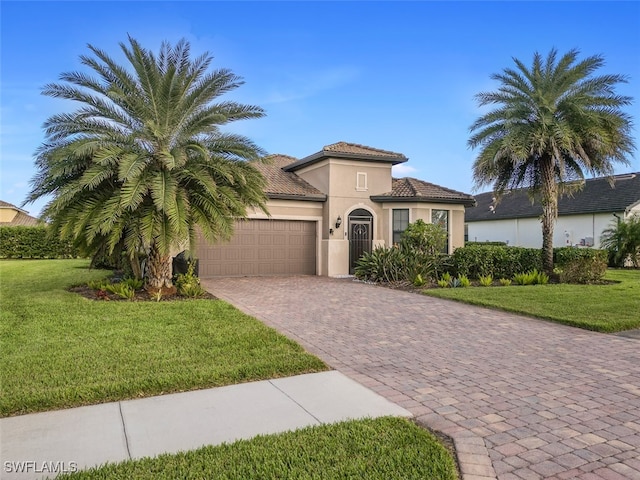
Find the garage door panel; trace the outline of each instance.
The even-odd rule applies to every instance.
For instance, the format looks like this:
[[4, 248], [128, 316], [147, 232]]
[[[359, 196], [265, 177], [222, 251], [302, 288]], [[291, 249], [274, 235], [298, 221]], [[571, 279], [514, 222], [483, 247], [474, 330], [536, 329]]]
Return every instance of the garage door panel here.
[[248, 220], [238, 222], [232, 239], [228, 242], [212, 246], [207, 243], [201, 235], [198, 239], [197, 255], [200, 260], [200, 276], [238, 276], [316, 274], [316, 223], [311, 221], [267, 220]]

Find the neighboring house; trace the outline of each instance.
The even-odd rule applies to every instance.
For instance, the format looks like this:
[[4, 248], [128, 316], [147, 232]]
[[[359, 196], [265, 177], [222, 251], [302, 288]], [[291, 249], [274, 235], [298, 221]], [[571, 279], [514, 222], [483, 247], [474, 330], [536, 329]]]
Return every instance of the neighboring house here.
[[[553, 243], [555, 247], [576, 246], [599, 247], [601, 233], [619, 219], [623, 220], [634, 213], [640, 213], [640, 172], [613, 176], [611, 179], [605, 177], [586, 180], [583, 189], [572, 196], [563, 196], [559, 201], [559, 215], [555, 226]], [[468, 240], [481, 242], [490, 241], [502, 241], [514, 246], [542, 248], [542, 227], [539, 219], [543, 210], [539, 201], [532, 204], [525, 190], [518, 189], [505, 194], [496, 205], [492, 192], [476, 195], [477, 206], [465, 211], [465, 220]]]
[[238, 221], [232, 241], [211, 246], [201, 237], [198, 241], [196, 255], [199, 259], [199, 276], [217, 276], [299, 274], [338, 276], [353, 273], [355, 263], [361, 254], [379, 245], [390, 245], [396, 242], [409, 223], [419, 219], [440, 224], [448, 231], [448, 251], [464, 245], [464, 210], [475, 203], [472, 196], [413, 178], [392, 179], [391, 167], [409, 160], [403, 154], [342, 142], [323, 147], [319, 152], [299, 160], [285, 155], [269, 155], [269, 163], [257, 165], [267, 180], [268, 216], [259, 211], [251, 212], [248, 220]]
[[12, 204], [0, 200], [0, 226], [35, 226], [41, 223], [39, 219], [31, 216], [25, 211]]

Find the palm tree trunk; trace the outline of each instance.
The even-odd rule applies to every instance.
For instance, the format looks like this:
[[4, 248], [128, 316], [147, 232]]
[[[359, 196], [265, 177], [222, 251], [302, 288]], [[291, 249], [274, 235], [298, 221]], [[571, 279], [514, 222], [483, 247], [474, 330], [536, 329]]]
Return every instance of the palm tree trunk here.
[[152, 242], [149, 254], [146, 271], [147, 281], [147, 287], [154, 290], [167, 289], [172, 289], [172, 264], [170, 255], [162, 255], [159, 250], [155, 242]]
[[542, 183], [542, 206], [543, 212], [541, 217], [543, 241], [542, 246], [542, 253], [543, 269], [548, 275], [552, 275], [554, 267], [553, 258], [553, 239], [554, 229], [558, 211], [558, 189], [555, 178], [553, 160], [551, 157], [543, 158], [541, 163]]

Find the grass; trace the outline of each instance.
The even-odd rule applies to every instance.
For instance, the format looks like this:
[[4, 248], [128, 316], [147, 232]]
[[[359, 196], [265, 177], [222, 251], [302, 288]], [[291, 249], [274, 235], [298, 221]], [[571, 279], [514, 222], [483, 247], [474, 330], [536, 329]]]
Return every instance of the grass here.
[[457, 478], [455, 463], [446, 449], [427, 431], [405, 419], [386, 417], [317, 426], [277, 435], [262, 436], [229, 444], [205, 447], [193, 451], [107, 465], [89, 470], [56, 477], [60, 480], [105, 479], [195, 479], [210, 478], [218, 480], [229, 479], [343, 479], [348, 478], [394, 480], [425, 479], [452, 480]]
[[325, 370], [327, 366], [317, 358], [307, 353], [297, 344], [221, 300], [188, 300], [172, 302], [133, 302], [93, 301], [67, 291], [69, 286], [105, 277], [108, 272], [88, 269], [86, 260], [0, 260], [0, 385], [0, 417], [218, 386]]
[[457, 289], [428, 289], [423, 292], [428, 295], [533, 316], [585, 329], [601, 332], [616, 332], [640, 327], [640, 270], [609, 270], [605, 278], [620, 283], [595, 285], [550, 284], [544, 285]]

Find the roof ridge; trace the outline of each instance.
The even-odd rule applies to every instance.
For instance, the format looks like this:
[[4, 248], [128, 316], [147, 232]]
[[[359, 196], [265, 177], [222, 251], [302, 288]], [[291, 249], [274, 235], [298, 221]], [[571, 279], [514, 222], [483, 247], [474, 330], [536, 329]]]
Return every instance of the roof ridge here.
[[469, 195], [464, 192], [449, 188], [450, 187], [445, 187], [441, 185], [430, 182], [412, 177], [406, 177], [404, 178], [409, 178], [417, 182], [423, 183], [435, 187], [439, 188], [446, 191], [450, 193], [467, 196]]
[[269, 158], [280, 157], [293, 159], [294, 161], [298, 160], [297, 158], [290, 155], [278, 153], [273, 153], [265, 156], [263, 158], [267, 159]]
[[404, 154], [387, 150], [376, 148], [361, 144], [342, 141], [340, 141], [335, 143], [326, 145], [321, 149], [324, 151], [341, 151], [336, 149], [342, 146], [346, 146], [358, 148], [371, 151], [375, 153], [388, 155], [391, 156], [404, 157]]
[[423, 196], [421, 192], [418, 189], [415, 184], [417, 181], [417, 179], [413, 177], [404, 177], [412, 191], [415, 196]]

